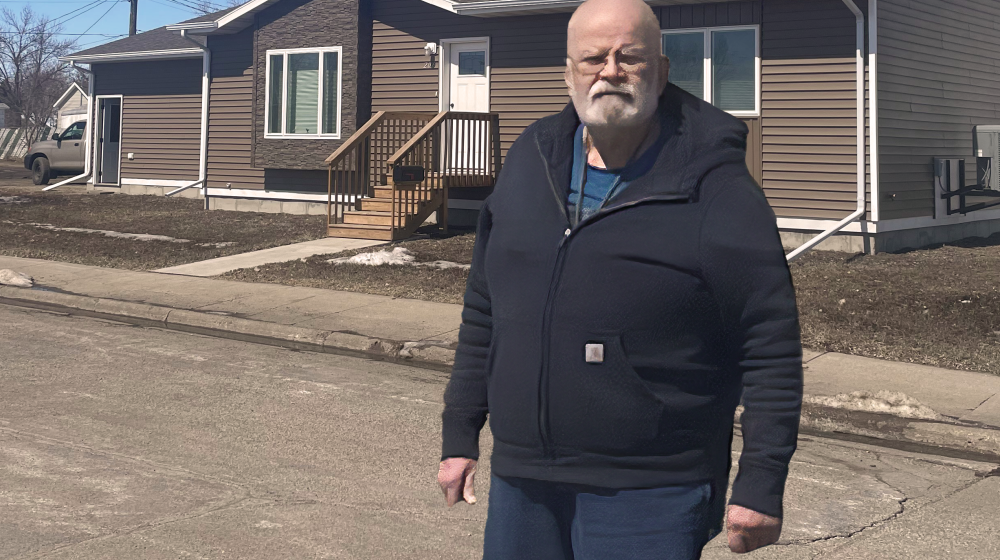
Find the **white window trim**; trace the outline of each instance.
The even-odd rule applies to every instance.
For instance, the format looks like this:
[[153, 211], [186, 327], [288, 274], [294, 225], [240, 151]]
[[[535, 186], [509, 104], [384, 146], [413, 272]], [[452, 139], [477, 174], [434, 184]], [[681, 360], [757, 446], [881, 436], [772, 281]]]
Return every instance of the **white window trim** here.
[[760, 25], [743, 25], [741, 26], [729, 26], [707, 27], [661, 30], [661, 36], [672, 34], [678, 34], [702, 32], [704, 40], [704, 88], [703, 99], [714, 104], [713, 98], [712, 45], [712, 31], [724, 31], [753, 30], [755, 34], [755, 111], [726, 111], [732, 115], [739, 117], [759, 117], [761, 113], [761, 66], [760, 43]]
[[[340, 139], [342, 126], [343, 74], [343, 56], [342, 47], [338, 46], [331, 47], [303, 48], [268, 50], [265, 54], [266, 61], [265, 68], [265, 99], [264, 138], [269, 139]], [[317, 127], [322, 130], [324, 73], [323, 53], [338, 52], [338, 63], [336, 133], [294, 134], [284, 132], [278, 133], [269, 133], [271, 106], [270, 100], [271, 86], [271, 55], [283, 55], [282, 78], [281, 131], [287, 130], [287, 113], [286, 109], [287, 97], [288, 54], [315, 53], [320, 54], [317, 114]]]

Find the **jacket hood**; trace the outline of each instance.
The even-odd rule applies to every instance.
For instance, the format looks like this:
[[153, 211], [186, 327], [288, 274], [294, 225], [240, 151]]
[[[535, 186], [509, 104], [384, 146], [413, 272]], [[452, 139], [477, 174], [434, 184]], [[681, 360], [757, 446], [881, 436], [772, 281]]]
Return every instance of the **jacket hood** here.
[[[616, 205], [647, 197], [672, 195], [686, 195], [697, 200], [700, 181], [711, 170], [726, 164], [745, 164], [748, 128], [742, 121], [668, 82], [659, 99], [658, 112], [662, 125], [669, 135], [652, 168], [646, 175], [630, 183], [629, 188], [622, 192]], [[552, 176], [568, 179], [573, 162], [573, 136], [581, 121], [571, 101], [560, 113], [541, 119], [531, 127], [540, 150], [551, 168]]]

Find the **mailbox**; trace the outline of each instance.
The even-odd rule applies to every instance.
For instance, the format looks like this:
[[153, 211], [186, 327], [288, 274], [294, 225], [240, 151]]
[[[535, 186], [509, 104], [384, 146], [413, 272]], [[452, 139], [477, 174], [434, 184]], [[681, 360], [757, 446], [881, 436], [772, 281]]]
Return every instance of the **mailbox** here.
[[396, 185], [415, 185], [425, 181], [425, 169], [421, 166], [415, 166], [397, 165], [393, 167], [393, 183]]

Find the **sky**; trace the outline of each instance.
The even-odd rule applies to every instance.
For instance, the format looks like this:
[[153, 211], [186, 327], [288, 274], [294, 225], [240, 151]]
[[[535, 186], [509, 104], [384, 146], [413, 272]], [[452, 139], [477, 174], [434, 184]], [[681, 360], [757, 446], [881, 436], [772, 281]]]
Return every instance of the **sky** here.
[[[52, 19], [58, 18], [64, 38], [77, 38], [77, 51], [128, 36], [130, 7], [128, 0], [0, 0], [0, 8], [19, 12], [25, 6]], [[137, 31], [141, 32], [196, 17], [202, 14], [192, 7], [199, 0], [138, 0], [137, 17]], [[229, 0], [208, 0], [221, 10], [228, 5]]]

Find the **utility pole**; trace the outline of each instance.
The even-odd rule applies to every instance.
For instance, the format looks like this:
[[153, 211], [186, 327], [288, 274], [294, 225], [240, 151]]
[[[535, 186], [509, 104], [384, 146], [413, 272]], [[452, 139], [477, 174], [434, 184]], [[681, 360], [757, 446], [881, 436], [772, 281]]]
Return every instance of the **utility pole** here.
[[136, 34], [137, 16], [137, 8], [138, 0], [129, 0], [130, 4], [130, 13], [129, 32], [129, 36], [132, 36]]

